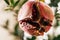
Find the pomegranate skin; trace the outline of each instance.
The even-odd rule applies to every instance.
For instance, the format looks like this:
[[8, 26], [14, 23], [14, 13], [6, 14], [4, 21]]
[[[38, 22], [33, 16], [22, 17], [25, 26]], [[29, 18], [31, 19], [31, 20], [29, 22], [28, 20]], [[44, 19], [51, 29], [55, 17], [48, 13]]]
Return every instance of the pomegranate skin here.
[[44, 34], [44, 32], [48, 32], [52, 25], [52, 24], [54, 17], [53, 12], [50, 7], [42, 2], [28, 1], [22, 6], [22, 7], [19, 12], [18, 17], [19, 25], [21, 29], [25, 32], [26, 32], [34, 36], [39, 36]]

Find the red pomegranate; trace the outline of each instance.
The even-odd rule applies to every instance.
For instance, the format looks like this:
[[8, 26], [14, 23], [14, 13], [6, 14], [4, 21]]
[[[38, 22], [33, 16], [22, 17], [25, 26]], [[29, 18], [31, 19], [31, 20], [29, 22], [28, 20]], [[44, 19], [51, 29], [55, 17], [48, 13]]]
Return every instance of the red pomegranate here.
[[18, 17], [19, 25], [20, 27], [23, 31], [35, 36], [43, 35], [45, 31], [46, 33], [50, 28], [52, 25], [53, 20], [54, 16], [52, 11], [50, 7], [42, 2], [28, 1], [22, 6], [22, 7], [19, 12]]

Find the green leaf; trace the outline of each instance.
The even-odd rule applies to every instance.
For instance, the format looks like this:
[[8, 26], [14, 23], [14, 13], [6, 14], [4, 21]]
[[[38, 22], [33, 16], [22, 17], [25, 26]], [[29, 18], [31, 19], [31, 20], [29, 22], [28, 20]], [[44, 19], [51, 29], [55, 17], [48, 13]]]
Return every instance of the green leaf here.
[[9, 1], [8, 0], [3, 0], [8, 4], [9, 6]]
[[13, 5], [14, 7], [14, 0], [10, 0], [12, 6]]
[[53, 40], [60, 40], [60, 35], [58, 35], [58, 36], [53, 38]]
[[24, 0], [21, 4], [20, 2], [20, 6], [21, 8], [23, 4], [29, 0]]
[[51, 6], [58, 7], [58, 2], [59, 4], [60, 0], [50, 0], [51, 2], [49, 5]]
[[37, 38], [34, 36], [31, 37], [33, 38], [27, 38], [27, 40], [35, 40]]
[[14, 34], [18, 36], [18, 22], [15, 26], [15, 33]]
[[18, 36], [23, 40], [24, 33], [19, 27], [19, 23], [16, 24], [14, 29], [15, 29], [14, 35], [17, 36]]
[[16, 7], [20, 0], [19, 0], [15, 2], [14, 7]]

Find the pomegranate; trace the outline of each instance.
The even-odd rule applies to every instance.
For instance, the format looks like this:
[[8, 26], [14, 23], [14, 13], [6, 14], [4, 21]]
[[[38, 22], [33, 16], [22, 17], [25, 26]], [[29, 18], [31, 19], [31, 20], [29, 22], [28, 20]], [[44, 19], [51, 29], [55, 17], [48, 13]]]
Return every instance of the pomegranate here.
[[28, 1], [22, 6], [22, 7], [19, 12], [18, 17], [19, 25], [20, 27], [23, 31], [28, 33], [34, 36], [37, 36], [45, 34], [43, 33], [46, 32], [51, 28], [54, 16], [52, 11], [50, 7], [42, 2]]

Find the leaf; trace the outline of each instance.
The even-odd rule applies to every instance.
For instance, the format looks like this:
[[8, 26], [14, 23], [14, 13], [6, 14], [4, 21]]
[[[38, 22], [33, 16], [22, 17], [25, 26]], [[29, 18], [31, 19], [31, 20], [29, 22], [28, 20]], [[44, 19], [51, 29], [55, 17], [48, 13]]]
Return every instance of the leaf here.
[[[56, 20], [56, 26], [60, 26], [60, 20]], [[60, 19], [60, 18], [59, 17], [59, 19]]]
[[27, 40], [35, 40], [37, 38], [34, 36], [31, 37], [33, 38], [27, 38]]
[[18, 22], [15, 26], [15, 33], [14, 34], [18, 36]]
[[14, 7], [16, 7], [20, 0], [19, 0], [15, 2]]
[[19, 23], [16, 24], [14, 29], [15, 29], [14, 35], [17, 36], [18, 36], [23, 40], [24, 33], [19, 27]]
[[60, 40], [60, 35], [58, 35], [58, 36], [53, 38], [53, 40]]
[[58, 2], [59, 4], [60, 0], [51, 0], [51, 3], [49, 5], [51, 6], [58, 7]]
[[20, 6], [21, 8], [23, 4], [27, 1], [29, 0], [24, 0], [21, 4], [20, 2]]
[[8, 29], [9, 21], [8, 19], [6, 22], [6, 25], [4, 25], [4, 28]]
[[12, 6], [13, 4], [14, 6], [14, 0], [10, 0]]
[[3, 0], [8, 4], [9, 6], [9, 1], [8, 0]]

